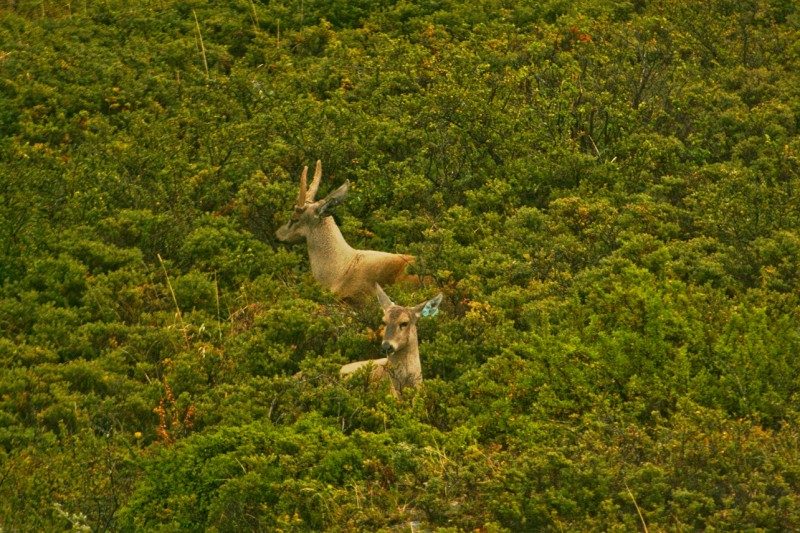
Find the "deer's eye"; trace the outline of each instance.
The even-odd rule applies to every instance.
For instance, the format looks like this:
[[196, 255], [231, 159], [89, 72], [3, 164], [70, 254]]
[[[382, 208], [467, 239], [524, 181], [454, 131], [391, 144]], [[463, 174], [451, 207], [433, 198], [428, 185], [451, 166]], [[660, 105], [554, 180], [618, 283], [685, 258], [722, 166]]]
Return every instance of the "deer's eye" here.
[[401, 329], [405, 329], [409, 324], [409, 322], [401, 322], [399, 325], [399, 326]]

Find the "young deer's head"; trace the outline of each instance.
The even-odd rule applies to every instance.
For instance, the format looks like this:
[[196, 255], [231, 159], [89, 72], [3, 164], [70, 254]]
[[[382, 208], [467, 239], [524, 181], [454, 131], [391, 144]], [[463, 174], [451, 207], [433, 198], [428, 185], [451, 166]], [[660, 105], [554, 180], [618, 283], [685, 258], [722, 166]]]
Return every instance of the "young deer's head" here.
[[304, 167], [301, 177], [299, 194], [290, 220], [276, 231], [276, 237], [283, 242], [295, 243], [307, 238], [310, 231], [321, 223], [325, 216], [329, 215], [328, 210], [341, 202], [345, 199], [349, 189], [349, 181], [320, 200], [314, 200], [319, 187], [322, 174], [321, 161], [318, 159], [311, 185], [307, 188], [307, 178], [308, 166]]
[[388, 378], [390, 382], [392, 394], [399, 397], [405, 389], [418, 387], [423, 381], [422, 369], [419, 355], [416, 323], [421, 316], [435, 316], [443, 297], [441, 293], [433, 298], [413, 307], [402, 307], [393, 303], [377, 283], [375, 288], [378, 299], [383, 309], [384, 315], [383, 319], [385, 326], [381, 348], [386, 357], [374, 360], [366, 360], [345, 364], [340, 370], [340, 375], [347, 377], [366, 367], [371, 367], [369, 381], [376, 383]]
[[407, 307], [399, 306], [392, 302], [380, 286], [376, 284], [376, 293], [380, 304], [384, 312], [383, 321], [385, 325], [381, 347], [381, 351], [391, 359], [393, 355], [404, 353], [410, 351], [416, 352], [418, 347], [417, 330], [417, 320], [423, 316], [433, 316], [438, 313], [438, 309], [443, 297], [442, 293], [413, 307]]

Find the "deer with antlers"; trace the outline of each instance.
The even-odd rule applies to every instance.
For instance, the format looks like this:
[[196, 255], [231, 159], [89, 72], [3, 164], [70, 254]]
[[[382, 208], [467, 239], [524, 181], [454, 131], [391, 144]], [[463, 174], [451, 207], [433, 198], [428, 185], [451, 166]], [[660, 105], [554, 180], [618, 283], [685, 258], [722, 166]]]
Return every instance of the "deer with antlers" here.
[[353, 249], [345, 240], [339, 228], [329, 212], [331, 208], [344, 201], [349, 189], [348, 181], [321, 200], [315, 200], [322, 174], [321, 161], [317, 160], [311, 185], [307, 187], [307, 166], [303, 169], [300, 180], [300, 191], [290, 220], [276, 231], [276, 237], [283, 242], [296, 243], [306, 239], [310, 265], [314, 278], [338, 297], [351, 303], [361, 303], [368, 296], [375, 293], [376, 283], [389, 284], [404, 280], [419, 281], [419, 277], [406, 274], [407, 267], [415, 261], [414, 256], [370, 250]]
[[405, 388], [419, 387], [423, 379], [418, 347], [417, 322], [420, 317], [436, 315], [443, 298], [441, 293], [431, 299], [412, 307], [405, 307], [394, 304], [377, 283], [374, 289], [383, 311], [384, 330], [381, 351], [388, 356], [381, 359], [360, 361], [347, 364], [341, 367], [340, 376], [347, 377], [366, 367], [372, 367], [369, 378], [370, 382], [377, 383], [388, 377], [393, 395], [399, 396]]

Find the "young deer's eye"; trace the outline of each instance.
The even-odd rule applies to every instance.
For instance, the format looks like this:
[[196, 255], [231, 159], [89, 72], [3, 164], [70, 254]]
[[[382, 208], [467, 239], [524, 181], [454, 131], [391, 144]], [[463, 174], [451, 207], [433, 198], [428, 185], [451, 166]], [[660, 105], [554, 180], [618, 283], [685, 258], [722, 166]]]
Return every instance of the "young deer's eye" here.
[[401, 322], [399, 325], [399, 326], [401, 329], [405, 329], [409, 324], [409, 322]]

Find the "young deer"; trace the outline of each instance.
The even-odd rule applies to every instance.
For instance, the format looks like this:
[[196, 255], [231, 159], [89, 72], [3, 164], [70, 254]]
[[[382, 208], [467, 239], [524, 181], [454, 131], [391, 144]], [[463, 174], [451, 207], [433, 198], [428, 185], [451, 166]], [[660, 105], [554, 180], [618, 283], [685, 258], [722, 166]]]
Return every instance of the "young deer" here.
[[276, 237], [283, 242], [296, 243], [306, 239], [311, 269], [316, 280], [340, 298], [355, 303], [361, 303], [366, 296], [375, 293], [375, 283], [389, 284], [407, 279], [419, 279], [406, 274], [406, 268], [415, 261], [413, 256], [369, 250], [358, 250], [351, 247], [345, 240], [338, 226], [328, 212], [333, 207], [345, 200], [349, 187], [348, 181], [321, 200], [315, 200], [322, 174], [321, 161], [318, 160], [311, 185], [307, 188], [306, 183], [308, 167], [301, 174], [299, 194], [290, 220], [276, 231]]
[[385, 326], [381, 348], [386, 357], [381, 359], [360, 361], [347, 364], [341, 367], [340, 376], [347, 377], [362, 368], [372, 365], [369, 381], [377, 383], [389, 376], [392, 393], [398, 397], [405, 387], [418, 387], [423, 380], [418, 348], [417, 321], [421, 316], [432, 316], [438, 313], [438, 309], [443, 297], [441, 293], [431, 299], [412, 307], [404, 307], [394, 304], [385, 293], [380, 286], [376, 284], [375, 291], [384, 313], [383, 320]]

